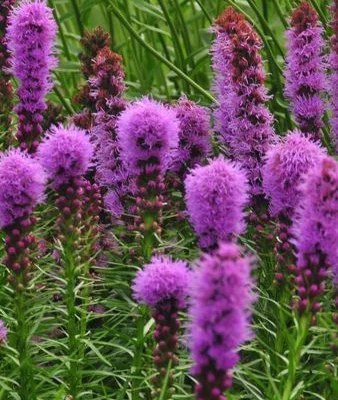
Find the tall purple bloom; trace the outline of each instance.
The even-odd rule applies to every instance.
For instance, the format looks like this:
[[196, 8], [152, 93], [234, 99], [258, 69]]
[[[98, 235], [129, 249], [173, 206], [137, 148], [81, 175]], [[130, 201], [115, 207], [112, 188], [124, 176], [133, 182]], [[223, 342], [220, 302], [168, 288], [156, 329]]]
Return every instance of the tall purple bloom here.
[[0, 322], [0, 346], [6, 339], [8, 331], [3, 321], [1, 319]]
[[178, 147], [177, 162], [174, 163], [173, 170], [180, 174], [183, 177], [188, 169], [200, 164], [211, 152], [211, 138], [210, 117], [208, 111], [205, 107], [200, 106], [184, 97], [181, 97], [175, 107], [176, 115], [179, 121], [179, 142]]
[[[171, 361], [173, 365], [177, 365], [178, 359], [176, 355], [178, 340], [178, 331], [180, 324], [178, 317], [178, 311], [185, 307], [188, 290], [190, 273], [185, 261], [174, 261], [168, 257], [164, 256], [153, 256], [149, 264], [145, 265], [143, 270], [138, 272], [133, 284], [134, 297], [140, 302], [146, 304], [152, 308], [156, 326], [154, 333], [154, 338], [157, 344], [154, 350], [154, 364], [158, 372], [153, 381], [155, 388], [154, 397], [160, 395], [166, 375], [162, 370], [166, 371]], [[170, 388], [173, 384], [173, 378], [172, 371], [170, 371], [168, 385]]]
[[267, 152], [266, 161], [263, 170], [263, 189], [270, 202], [270, 210], [273, 216], [282, 215], [291, 218], [295, 208], [298, 205], [300, 198], [299, 184], [308, 170], [317, 165], [325, 154], [324, 149], [318, 144], [313, 142], [296, 130], [290, 133], [279, 143], [275, 145]]
[[53, 17], [52, 11], [46, 4], [45, 0], [38, 0], [34, 1], [23, 1], [14, 10], [10, 17], [8, 30], [9, 48], [12, 53], [12, 72], [19, 81], [20, 85], [17, 91], [20, 101], [14, 110], [18, 113], [19, 122], [17, 135], [21, 148], [29, 150], [31, 152], [35, 152], [38, 146], [38, 140], [43, 132], [41, 124], [43, 117], [42, 113], [46, 109], [45, 96], [50, 90], [52, 86], [51, 79], [51, 70], [56, 64], [56, 60], [52, 55], [54, 48], [57, 27]]
[[251, 314], [250, 309], [254, 299], [252, 285], [250, 260], [241, 255], [241, 250], [237, 245], [222, 243], [217, 251], [211, 254], [206, 254], [202, 256], [192, 277], [190, 314], [190, 332], [191, 352], [194, 363], [192, 371], [197, 377], [198, 381], [195, 391], [197, 400], [226, 400], [223, 391], [231, 386], [231, 376], [230, 371], [239, 360], [238, 347], [253, 336], [249, 326]]
[[236, 11], [230, 6], [215, 20], [215, 25], [212, 29], [216, 36], [211, 48], [212, 60], [212, 64], [215, 75], [213, 85], [213, 91], [217, 97], [218, 103], [215, 110], [215, 122], [216, 128], [225, 144], [230, 146], [234, 135], [233, 129], [233, 106], [232, 99], [234, 94], [234, 90], [232, 78], [232, 60], [233, 56], [232, 49], [232, 38], [238, 31], [239, 22], [244, 21], [244, 16]]
[[322, 119], [325, 111], [322, 95], [326, 87], [325, 76], [325, 65], [323, 56], [324, 42], [322, 37], [323, 29], [320, 25], [317, 13], [307, 1], [303, 1], [292, 14], [291, 19], [291, 27], [286, 34], [288, 51], [286, 58], [286, 67], [285, 74], [286, 80], [285, 93], [291, 104], [291, 108], [300, 129], [303, 132], [311, 138], [317, 140], [321, 138], [323, 123]]
[[60, 126], [52, 128], [50, 132], [44, 139], [38, 151], [38, 158], [45, 169], [49, 178], [52, 182], [53, 187], [57, 189], [64, 184], [70, 183], [72, 179], [80, 177], [86, 173], [90, 165], [91, 159], [93, 155], [93, 146], [90, 142], [89, 138], [84, 131], [73, 126], [67, 127]]
[[2, 228], [15, 224], [20, 219], [28, 217], [32, 212], [36, 205], [42, 201], [46, 178], [44, 173], [39, 163], [27, 155], [17, 150], [11, 150], [1, 155], [0, 160], [0, 224]]
[[[218, 116], [221, 133], [229, 147], [229, 152], [232, 159], [241, 163], [247, 172], [252, 195], [262, 195], [262, 179], [261, 172], [264, 156], [271, 143], [273, 143], [275, 138], [272, 126], [273, 118], [266, 105], [268, 98], [264, 84], [265, 78], [263, 64], [260, 52], [262, 42], [253, 28], [242, 16], [237, 14], [234, 10], [230, 8], [216, 20], [216, 31], [219, 35], [215, 43], [215, 50], [221, 50], [218, 55], [214, 55], [216, 73], [222, 71], [216, 77], [216, 87], [221, 95], [220, 102], [225, 98], [225, 102], [219, 111]], [[226, 131], [222, 131], [222, 126], [226, 127]]]
[[331, 39], [331, 50], [329, 59], [332, 72], [330, 79], [330, 83], [332, 100], [332, 113], [331, 122], [332, 136], [334, 144], [336, 148], [336, 152], [338, 152], [338, 92], [336, 89], [338, 86], [338, 0], [334, 0], [331, 8], [332, 16], [332, 26], [334, 34]]
[[218, 242], [222, 240], [229, 240], [235, 235], [241, 234], [245, 230], [244, 215], [243, 211], [248, 199], [248, 186], [245, 173], [235, 164], [220, 157], [217, 159], [213, 160], [206, 166], [199, 166], [192, 170], [187, 176], [185, 180], [186, 199], [188, 215], [191, 223], [195, 231], [199, 237], [199, 243], [202, 248], [207, 249], [211, 249], [216, 247]]
[[16, 0], [2, 0], [0, 4], [0, 129], [5, 132], [7, 131], [10, 125], [11, 121], [10, 112], [12, 108], [13, 92], [13, 88], [10, 80], [10, 76], [7, 70], [9, 66], [9, 54], [7, 40], [6, 29], [7, 31], [8, 18], [12, 8]]
[[296, 278], [296, 282], [301, 300], [299, 304], [300, 311], [310, 309], [314, 312], [318, 311], [319, 305], [314, 299], [323, 292], [325, 285], [324, 281], [327, 274], [327, 270], [332, 269], [337, 274], [338, 260], [338, 162], [329, 157], [324, 157], [319, 165], [310, 170], [302, 186], [303, 201], [300, 204], [297, 210], [297, 218], [294, 224], [295, 243], [297, 250], [297, 260], [298, 275]]

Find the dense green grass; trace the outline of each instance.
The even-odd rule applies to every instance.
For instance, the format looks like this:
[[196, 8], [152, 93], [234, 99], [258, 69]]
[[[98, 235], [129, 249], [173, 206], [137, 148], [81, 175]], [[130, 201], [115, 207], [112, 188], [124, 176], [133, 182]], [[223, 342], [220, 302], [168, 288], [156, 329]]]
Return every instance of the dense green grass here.
[[[294, 125], [283, 94], [284, 34], [290, 11], [299, 2], [287, 0], [48, 0], [48, 4], [54, 8], [59, 30], [57, 46], [60, 63], [54, 74], [56, 84], [50, 99], [63, 105], [65, 115], [69, 116], [78, 110], [72, 99], [83, 80], [77, 54], [81, 51], [80, 39], [83, 32], [99, 25], [111, 32], [113, 50], [123, 55], [128, 88], [127, 97], [132, 98], [148, 95], [170, 102], [184, 94], [204, 105], [211, 106], [214, 100], [211, 89], [212, 76], [209, 51], [212, 35], [209, 30], [213, 20], [228, 4], [247, 14], [264, 41], [263, 57], [266, 62], [267, 84], [271, 98], [269, 106], [274, 114], [276, 131], [282, 135]], [[121, 239], [119, 228], [112, 227], [110, 233], [116, 242], [116, 248], [107, 252], [105, 266], [94, 266], [92, 277], [80, 279], [81, 286], [76, 289], [80, 299], [83, 287], [89, 287], [91, 304], [101, 304], [105, 310], [104, 314], [87, 313], [86, 304], [77, 303], [78, 313], [85, 312], [90, 330], [78, 340], [86, 347], [85, 358], [78, 362], [83, 371], [81, 399], [95, 400], [150, 399], [153, 341], [151, 333], [154, 323], [147, 309], [138, 307], [131, 298], [130, 283], [139, 265], [130, 256], [130, 250], [139, 245], [133, 238]], [[272, 286], [274, 260], [268, 248], [264, 248], [258, 253], [259, 299], [255, 308], [254, 325], [257, 338], [243, 347], [241, 364], [236, 368], [234, 386], [228, 400], [281, 400], [289, 365], [289, 351], [295, 348], [294, 338], [300, 327], [290, 308]], [[30, 290], [27, 319], [31, 327], [33, 360], [36, 374], [36, 392], [40, 400], [67, 400], [67, 370], [70, 360], [67, 354], [67, 339], [63, 330], [67, 318], [63, 302], [54, 301], [54, 293], [63, 294], [65, 283], [62, 279], [61, 267], [49, 251], [38, 260]], [[333, 400], [338, 398], [337, 365], [330, 347], [335, 328], [330, 315], [333, 294], [328, 293], [324, 301], [325, 307], [317, 325], [311, 328], [313, 335], [302, 351], [303, 367], [299, 372], [291, 400]], [[175, 257], [192, 261], [198, 256], [195, 239], [187, 223], [173, 224], [174, 215], [167, 209], [165, 217], [165, 230], [159, 247]], [[0, 349], [0, 400], [19, 399], [16, 366], [18, 356], [13, 348]], [[184, 335], [180, 350], [180, 366], [175, 370], [176, 386], [175, 400], [193, 400], [193, 380], [188, 374], [191, 364], [186, 348], [187, 340]], [[12, 310], [12, 289], [7, 285], [5, 271], [0, 269], [0, 318], [6, 321], [10, 329], [15, 326]], [[47, 239], [52, 236], [56, 211], [50, 202], [38, 210], [39, 221], [36, 236]], [[330, 31], [327, 25], [329, 14], [326, 1], [311, 0], [330, 36]], [[253, 248], [253, 241], [242, 239], [249, 248]], [[139, 324], [140, 319], [146, 323]]]

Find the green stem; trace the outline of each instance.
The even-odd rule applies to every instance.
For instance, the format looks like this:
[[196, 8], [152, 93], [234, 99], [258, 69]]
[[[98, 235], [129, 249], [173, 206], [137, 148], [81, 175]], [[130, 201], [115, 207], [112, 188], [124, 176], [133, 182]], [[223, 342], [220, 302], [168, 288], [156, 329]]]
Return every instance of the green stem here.
[[75, 399], [77, 398], [78, 390], [80, 382], [79, 381], [78, 365], [79, 361], [77, 355], [78, 344], [77, 335], [76, 308], [76, 297], [75, 293], [76, 283], [76, 266], [74, 257], [73, 240], [71, 239], [66, 245], [64, 251], [64, 266], [66, 282], [66, 299], [67, 317], [68, 315], [67, 323], [68, 345], [69, 367], [69, 391], [71, 396]]
[[24, 288], [17, 287], [15, 295], [15, 304], [14, 304], [17, 322], [16, 337], [15, 336], [16, 344], [16, 350], [18, 351], [19, 359], [19, 372], [20, 374], [19, 389], [20, 400], [32, 400], [36, 399], [34, 388], [33, 373], [33, 368], [31, 363], [29, 347], [29, 330], [26, 322], [27, 320], [26, 310], [27, 296]]
[[299, 328], [297, 332], [296, 342], [294, 344], [292, 343], [289, 349], [289, 355], [288, 376], [285, 384], [283, 393], [282, 400], [290, 400], [292, 392], [295, 382], [297, 370], [301, 357], [301, 352], [306, 339], [308, 334], [311, 318], [311, 313], [306, 313], [300, 318], [299, 323]]
[[79, 7], [77, 3], [77, 0], [71, 0], [71, 2], [74, 12], [80, 35], [81, 35], [82, 38], [84, 34], [84, 29], [83, 24], [81, 19], [81, 15]]

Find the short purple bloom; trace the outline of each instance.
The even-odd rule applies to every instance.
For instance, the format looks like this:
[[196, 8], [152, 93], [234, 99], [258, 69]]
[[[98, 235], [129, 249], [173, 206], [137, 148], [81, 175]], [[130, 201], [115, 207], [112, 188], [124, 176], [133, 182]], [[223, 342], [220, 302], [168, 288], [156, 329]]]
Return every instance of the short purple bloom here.
[[175, 107], [176, 115], [179, 121], [179, 141], [177, 158], [177, 162], [174, 163], [173, 169], [176, 171], [186, 171], [187, 169], [199, 164], [211, 153], [211, 138], [210, 117], [207, 108], [200, 106], [194, 102], [189, 100], [185, 97], [181, 97]]
[[298, 204], [300, 199], [299, 184], [308, 170], [320, 163], [321, 158], [325, 155], [325, 151], [319, 144], [312, 141], [296, 130], [290, 133], [279, 143], [275, 145], [267, 152], [266, 161], [263, 170], [263, 188], [267, 197], [270, 201], [270, 210], [273, 215], [283, 214], [284, 216], [291, 217], [295, 208]]
[[153, 256], [149, 264], [145, 265], [143, 270], [139, 271], [136, 276], [133, 283], [133, 287], [134, 299], [151, 307], [154, 307], [165, 300], [175, 300], [178, 306], [182, 308], [185, 306], [185, 301], [187, 294], [190, 273], [187, 267], [187, 263], [179, 260], [173, 260], [169, 257], [165, 256]]
[[43, 200], [43, 196], [46, 180], [45, 174], [39, 163], [28, 155], [16, 149], [14, 149], [0, 155], [0, 224], [2, 228], [12, 224], [19, 218], [29, 215], [33, 210], [35, 206]]
[[5, 325], [3, 321], [1, 319], [0, 322], [0, 344], [4, 342], [5, 341], [7, 336], [8, 330]]
[[93, 146], [90, 142], [89, 138], [84, 131], [73, 126], [67, 127], [60, 126], [52, 128], [39, 147], [38, 157], [48, 176], [53, 181], [52, 185], [57, 190], [61, 185], [69, 183], [74, 178], [80, 177], [86, 173], [90, 165], [93, 154]]
[[338, 170], [338, 162], [329, 156], [322, 159], [321, 163], [309, 171], [301, 187], [303, 200], [299, 205], [296, 211], [296, 220], [294, 223], [295, 244], [297, 249], [297, 255], [298, 261], [297, 265], [300, 270], [307, 268], [309, 264], [316, 264], [315, 260], [320, 263], [324, 263], [334, 270], [336, 278], [338, 275]]
[[244, 215], [243, 210], [248, 201], [248, 191], [249, 189], [245, 174], [238, 165], [221, 157], [210, 161], [209, 165], [205, 166], [199, 166], [192, 170], [187, 176], [185, 180], [185, 185], [187, 209], [190, 221], [194, 229], [200, 240], [199, 242], [201, 247], [206, 249], [215, 247], [219, 241], [232, 239], [233, 235], [239, 235], [245, 230]]
[[291, 21], [291, 27], [286, 34], [288, 52], [287, 50], [285, 76], [286, 80], [285, 93], [291, 104], [291, 108], [296, 120], [299, 125], [301, 131], [308, 135], [313, 139], [318, 140], [321, 136], [321, 130], [323, 126], [322, 118], [325, 110], [322, 96], [326, 87], [325, 68], [325, 64], [323, 56], [324, 42], [322, 37], [323, 33], [323, 28], [319, 23], [319, 19], [317, 14], [308, 1], [303, 1], [292, 14]]
[[153, 167], [154, 165], [162, 174], [166, 171], [172, 161], [178, 145], [178, 141], [179, 123], [176, 117], [175, 111], [165, 105], [145, 97], [128, 106], [118, 119], [118, 126], [117, 131], [119, 143], [121, 150], [121, 158], [130, 171], [131, 175], [138, 175], [142, 174], [147, 166]]
[[241, 344], [253, 337], [250, 327], [251, 306], [255, 298], [253, 291], [253, 282], [251, 276], [251, 260], [241, 255], [241, 248], [234, 244], [222, 243], [214, 253], [203, 255], [192, 275], [192, 282], [190, 291], [191, 301], [189, 310], [190, 322], [189, 330], [190, 334], [190, 346], [194, 364], [191, 372], [197, 375], [199, 383], [196, 388], [197, 399], [207, 400], [213, 398], [209, 395], [217, 389], [220, 395], [226, 387], [224, 380], [228, 370], [234, 367], [239, 360], [238, 349]]
[[52, 88], [50, 71], [56, 64], [56, 60], [53, 55], [57, 26], [53, 18], [52, 10], [47, 6], [45, 1], [35, 0], [37, 1], [22, 1], [14, 10], [10, 17], [8, 30], [9, 48], [12, 54], [12, 69], [13, 73], [20, 83], [18, 91], [20, 102], [15, 109], [19, 116], [18, 139], [23, 147], [35, 152], [37, 145], [37, 140], [42, 132], [42, 113], [47, 107], [44, 98], [46, 94]]

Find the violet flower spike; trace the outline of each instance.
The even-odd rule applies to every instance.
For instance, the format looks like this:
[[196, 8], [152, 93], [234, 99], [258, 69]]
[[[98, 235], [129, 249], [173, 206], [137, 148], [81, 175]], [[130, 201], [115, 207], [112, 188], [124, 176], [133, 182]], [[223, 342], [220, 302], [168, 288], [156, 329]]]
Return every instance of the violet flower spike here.
[[331, 8], [332, 16], [332, 26], [334, 34], [331, 39], [331, 50], [329, 58], [330, 66], [332, 70], [332, 73], [330, 77], [331, 97], [331, 105], [332, 109], [331, 124], [332, 136], [333, 144], [335, 145], [336, 153], [338, 153], [338, 92], [336, 89], [338, 86], [338, 0], [334, 0]]
[[253, 336], [250, 328], [251, 306], [255, 298], [253, 291], [253, 284], [251, 276], [251, 261], [241, 255], [241, 250], [236, 244], [221, 243], [218, 250], [210, 254], [204, 254], [198, 263], [193, 275], [190, 293], [191, 297], [191, 303], [189, 311], [190, 321], [189, 329], [190, 335], [190, 345], [193, 361], [192, 373], [197, 377], [198, 383], [195, 388], [196, 400], [225, 400], [224, 391], [232, 385], [231, 369], [239, 362], [238, 347]]
[[322, 97], [326, 88], [325, 63], [323, 55], [324, 45], [323, 36], [323, 28], [319, 23], [319, 19], [317, 14], [308, 1], [303, 1], [292, 14], [291, 19], [291, 26], [286, 33], [287, 43], [287, 50], [285, 76], [286, 80], [285, 91], [286, 97], [290, 100], [292, 112], [299, 126], [300, 130], [314, 140], [321, 140], [322, 133], [322, 129], [324, 125], [322, 120], [325, 111], [324, 102]]
[[295, 239], [294, 243], [297, 249], [297, 269], [298, 275], [295, 280], [300, 298], [298, 308], [300, 312], [309, 311], [316, 313], [320, 308], [317, 298], [322, 294], [325, 288], [325, 280], [331, 268], [337, 284], [338, 253], [338, 162], [332, 158], [328, 157], [324, 157], [318, 167], [318, 165], [309, 171], [301, 188], [303, 195], [303, 200], [299, 205], [296, 211], [296, 220], [294, 224], [294, 233]]

